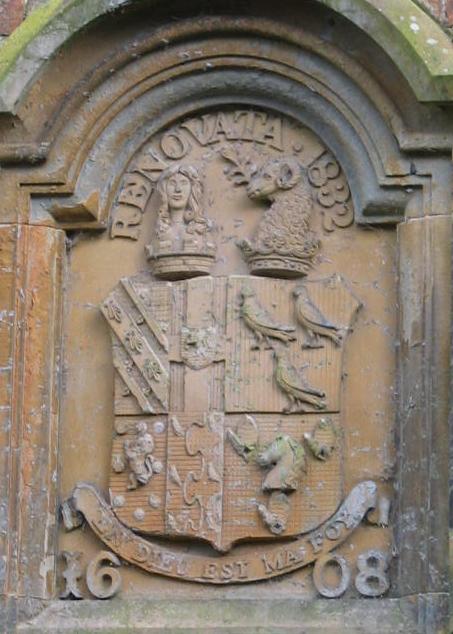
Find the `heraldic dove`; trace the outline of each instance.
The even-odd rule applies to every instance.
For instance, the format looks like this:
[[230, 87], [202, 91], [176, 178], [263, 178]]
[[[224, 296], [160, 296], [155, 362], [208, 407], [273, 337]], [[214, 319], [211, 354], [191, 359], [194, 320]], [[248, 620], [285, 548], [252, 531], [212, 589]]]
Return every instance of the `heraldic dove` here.
[[323, 344], [320, 337], [328, 338], [333, 341], [336, 346], [340, 345], [343, 338], [343, 334], [340, 327], [332, 324], [314, 303], [310, 297], [307, 287], [303, 285], [294, 290], [293, 294], [296, 299], [295, 306], [295, 312], [297, 320], [303, 328], [307, 335], [307, 339], [303, 347], [308, 348], [322, 348]]
[[259, 349], [264, 339], [268, 348], [273, 348], [269, 338], [274, 338], [286, 343], [296, 340], [295, 331], [295, 327], [286, 325], [279, 323], [261, 306], [256, 297], [256, 292], [249, 287], [244, 287], [241, 291], [241, 316], [246, 324], [253, 332], [257, 341], [252, 347], [252, 349]]
[[278, 386], [285, 392], [288, 397], [290, 402], [288, 407], [283, 411], [288, 412], [298, 412], [311, 411], [306, 409], [306, 405], [310, 405], [316, 409], [321, 410], [326, 408], [325, 392], [308, 386], [297, 371], [295, 367], [291, 365], [286, 355], [282, 350], [273, 350], [277, 361], [275, 376]]

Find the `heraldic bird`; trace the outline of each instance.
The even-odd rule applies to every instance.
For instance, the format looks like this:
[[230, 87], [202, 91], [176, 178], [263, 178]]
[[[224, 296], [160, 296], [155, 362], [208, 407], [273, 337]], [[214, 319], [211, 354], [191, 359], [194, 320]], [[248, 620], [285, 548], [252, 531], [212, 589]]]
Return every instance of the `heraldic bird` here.
[[337, 346], [341, 345], [343, 334], [340, 328], [329, 321], [321, 311], [313, 302], [305, 285], [302, 285], [294, 290], [293, 294], [296, 299], [295, 306], [295, 310], [296, 318], [303, 328], [307, 335], [307, 339], [303, 347], [308, 348], [322, 348], [323, 344], [319, 337], [329, 338]]
[[284, 411], [288, 413], [311, 411], [306, 409], [306, 405], [310, 405], [316, 409], [321, 410], [326, 408], [325, 392], [318, 390], [307, 385], [306, 383], [300, 376], [296, 369], [291, 365], [283, 351], [273, 350], [277, 361], [275, 375], [276, 381], [280, 388], [285, 392], [289, 399], [289, 405]]
[[273, 348], [270, 338], [277, 339], [285, 343], [296, 340], [295, 331], [295, 327], [278, 323], [258, 302], [255, 291], [248, 287], [244, 287], [241, 291], [241, 316], [246, 324], [253, 332], [257, 341], [252, 347], [252, 349], [260, 349], [263, 339], [266, 343], [268, 349]]

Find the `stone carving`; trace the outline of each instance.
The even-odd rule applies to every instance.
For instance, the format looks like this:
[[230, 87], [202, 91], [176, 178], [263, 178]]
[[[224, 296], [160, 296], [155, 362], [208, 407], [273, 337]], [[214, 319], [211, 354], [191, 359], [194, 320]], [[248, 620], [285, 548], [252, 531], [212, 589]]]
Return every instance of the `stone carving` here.
[[65, 589], [60, 595], [60, 599], [82, 599], [83, 597], [78, 584], [79, 579], [82, 577], [82, 571], [80, 561], [82, 553], [78, 551], [65, 551], [60, 552], [64, 559], [67, 567], [63, 570], [62, 575], [65, 581]]
[[252, 417], [246, 416], [247, 420], [253, 425], [256, 436], [252, 441], [248, 440], [247, 445], [242, 441], [240, 436], [229, 429], [228, 431], [229, 437], [236, 451], [248, 462], [253, 460], [261, 467], [270, 469], [262, 484], [262, 490], [267, 491], [275, 491], [290, 492], [296, 490], [299, 485], [299, 480], [305, 468], [305, 452], [302, 445], [287, 435], [279, 435], [270, 443], [260, 447], [258, 429]]
[[294, 332], [296, 327], [280, 324], [260, 305], [254, 290], [249, 287], [244, 287], [241, 291], [241, 316], [246, 324], [253, 332], [257, 341], [252, 347], [252, 349], [259, 348], [264, 341], [268, 348], [272, 348], [271, 338], [273, 338], [287, 343], [295, 340]]
[[[351, 584], [351, 568], [345, 558], [335, 553], [331, 553], [322, 556], [316, 560], [313, 571], [313, 584], [320, 595], [326, 598], [337, 598], [343, 595]], [[388, 590], [390, 585], [387, 573], [389, 556], [382, 551], [374, 549], [359, 553], [356, 564], [359, 571], [354, 580], [355, 587], [360, 594], [367, 597], [376, 597], [384, 595]], [[326, 582], [325, 575], [326, 569], [332, 566], [338, 567], [339, 577], [336, 585]]]
[[[330, 340], [336, 346], [340, 346], [348, 332], [350, 318], [347, 312], [339, 313], [327, 299], [329, 295], [333, 300], [344, 283], [340, 275], [334, 274], [329, 279], [313, 281], [306, 281], [296, 286], [293, 292], [295, 303], [295, 317], [305, 333], [305, 340], [302, 347], [309, 348], [321, 348], [325, 346], [326, 340]], [[320, 297], [316, 287], [320, 282], [324, 285], [327, 292]], [[361, 304], [360, 300], [356, 300], [356, 311], [360, 308]], [[319, 295], [315, 300], [314, 294]]]
[[355, 584], [356, 588], [361, 595], [368, 597], [376, 597], [384, 595], [389, 589], [390, 585], [387, 573], [389, 562], [389, 558], [387, 554], [380, 550], [375, 549], [360, 554], [357, 560], [357, 567], [359, 572], [355, 580]]
[[[274, 352], [276, 359], [276, 363], [275, 378], [278, 385], [281, 389], [288, 397], [289, 403], [283, 410], [288, 413], [293, 412], [303, 412], [308, 410], [306, 408], [308, 404], [316, 409], [321, 410], [326, 408], [325, 392], [308, 385], [301, 372], [298, 372], [294, 366], [290, 363], [287, 356], [284, 351], [276, 349]], [[307, 363], [302, 370], [309, 366]]]
[[[302, 475], [306, 472], [306, 452], [303, 444], [285, 434], [276, 436], [271, 442], [264, 445], [260, 443], [258, 425], [253, 417], [246, 415], [236, 431], [231, 429], [227, 431], [228, 437], [234, 449], [247, 463], [254, 462], [260, 467], [269, 470], [262, 483], [262, 490], [269, 493], [270, 497], [266, 504], [258, 504], [257, 510], [269, 531], [277, 535], [285, 532], [290, 511], [290, 499], [287, 495], [298, 489]], [[332, 423], [322, 418], [312, 434], [305, 433], [303, 439], [314, 457], [324, 461], [331, 455], [336, 445], [336, 433]], [[327, 442], [317, 439], [317, 431], [330, 429], [331, 437]]]
[[314, 457], [322, 461], [327, 460], [332, 454], [337, 445], [338, 440], [337, 435], [337, 429], [330, 418], [321, 418], [315, 426], [313, 432], [304, 434], [304, 440]]
[[366, 519], [368, 523], [376, 526], [385, 527], [389, 527], [391, 506], [392, 502], [390, 496], [387, 494], [383, 494], [381, 491], [378, 497], [378, 503], [377, 508], [368, 514]]
[[[339, 276], [306, 283], [313, 301], [324, 312], [327, 305], [336, 304], [338, 324], [344, 324], [344, 335], [338, 346], [328, 337], [323, 348], [304, 349], [305, 330], [295, 318], [293, 297], [297, 281], [245, 276], [214, 277], [206, 276], [171, 282], [155, 281], [143, 274], [122, 281], [102, 306], [114, 301], [121, 311], [121, 324], [104, 309], [111, 332], [118, 377], [115, 400], [117, 418], [110, 487], [113, 511], [123, 523], [144, 535], [186, 537], [206, 541], [221, 553], [229, 552], [237, 541], [295, 536], [321, 523], [341, 503], [341, 443], [331, 431], [338, 426], [342, 353], [349, 328], [360, 305]], [[245, 413], [257, 420], [261, 458], [245, 461], [226, 439], [236, 430]], [[123, 334], [131, 321], [144, 344], [141, 353], [133, 353]], [[281, 469], [294, 452], [302, 459], [295, 461], [293, 478], [288, 473], [285, 486], [277, 483]], [[317, 489], [327, 458], [333, 484], [318, 494]], [[269, 462], [276, 450], [283, 452], [277, 471]], [[135, 415], [142, 415], [144, 439], [137, 435]], [[167, 392], [160, 402], [154, 396], [164, 380]], [[143, 403], [141, 386], [146, 378], [151, 392]], [[147, 371], [142, 355], [163, 372]], [[152, 428], [153, 448], [142, 446]], [[319, 421], [319, 411], [330, 412], [323, 425]], [[303, 478], [304, 487], [296, 487], [297, 473]], [[242, 432], [237, 434], [244, 446], [250, 445]], [[300, 471], [304, 451], [307, 472]], [[157, 473], [148, 458], [162, 466]], [[124, 385], [130, 386], [130, 393], [124, 392]], [[163, 333], [161, 324], [169, 324]]]
[[[119, 197], [111, 234], [126, 235], [128, 213], [133, 208], [145, 216], [152, 240], [147, 250], [152, 268], [121, 280], [100, 306], [111, 336], [114, 373], [114, 429], [108, 506], [89, 485], [80, 484], [64, 508], [83, 513], [95, 532], [112, 552], [147, 571], [205, 583], [246, 582], [282, 574], [314, 562], [340, 544], [376, 504], [376, 486], [370, 481], [357, 486], [345, 497], [343, 474], [344, 450], [341, 407], [344, 350], [354, 319], [361, 305], [339, 273], [318, 279], [310, 271], [316, 266], [323, 220], [319, 209], [338, 211], [339, 201], [331, 206], [323, 187], [341, 187], [345, 179], [325, 162], [326, 149], [309, 131], [273, 114], [234, 109], [187, 119], [156, 136], [131, 165]], [[247, 268], [258, 275], [239, 275]], [[325, 169], [327, 184], [319, 184]], [[190, 549], [196, 542], [199, 555]]]
[[149, 380], [159, 382], [162, 376], [162, 370], [158, 362], [148, 358], [146, 359], [143, 367], [145, 376]]
[[154, 441], [153, 436], [148, 431], [146, 422], [139, 422], [136, 427], [137, 430], [135, 438], [127, 439], [123, 442], [123, 454], [113, 454], [112, 463], [112, 468], [116, 473], [120, 473], [127, 469], [129, 470], [129, 480], [128, 489], [135, 489], [139, 486], [147, 484], [153, 475], [162, 471], [162, 463], [153, 457]]
[[[106, 551], [100, 551], [89, 563], [86, 569], [85, 577], [87, 586], [91, 594], [98, 599], [107, 599], [113, 597], [119, 590], [121, 586], [121, 574], [113, 567], [118, 567], [122, 564], [114, 553]], [[62, 555], [66, 562], [66, 567], [62, 574], [65, 581], [65, 589], [60, 596], [61, 599], [83, 599], [84, 597], [79, 587], [78, 582], [82, 577], [83, 573], [80, 561], [82, 556], [82, 552], [62, 551]], [[66, 506], [71, 509], [71, 513], [77, 513], [71, 503], [66, 502]], [[70, 531], [72, 525], [65, 524]]]
[[245, 420], [252, 427], [252, 434], [246, 432], [247, 442], [242, 441], [242, 429], [235, 432], [231, 429], [228, 430], [228, 437], [236, 452], [243, 457], [246, 462], [255, 462], [259, 466], [269, 470], [262, 483], [262, 490], [270, 494], [269, 499], [266, 504], [258, 504], [257, 510], [263, 521], [271, 533], [279, 535], [285, 531], [290, 510], [290, 503], [287, 494], [297, 489], [299, 484], [299, 480], [305, 468], [305, 452], [303, 446], [286, 434], [278, 436], [271, 442], [260, 447], [259, 433], [256, 423], [252, 417], [247, 416]]
[[112, 342], [114, 347], [113, 364], [121, 380], [122, 393], [126, 398], [133, 396], [140, 405], [142, 411], [147, 413], [163, 411], [168, 403], [169, 381], [169, 365], [163, 355], [168, 349], [168, 340], [150, 307], [146, 305], [134, 286], [129, 280], [123, 280], [119, 288], [106, 299], [101, 308], [111, 328]]
[[[180, 552], [154, 544], [150, 545], [143, 537], [135, 534], [119, 521], [94, 487], [89, 484], [81, 483], [76, 487], [67, 503], [72, 505], [76, 511], [82, 513], [92, 529], [101, 540], [124, 560], [147, 571], [185, 580], [213, 584], [244, 583], [282, 575], [312, 563], [324, 556], [345, 541], [360, 524], [365, 515], [376, 503], [376, 484], [371, 481], [365, 481], [355, 486], [335, 514], [314, 531], [299, 536], [291, 542], [277, 545], [263, 544], [258, 558], [255, 550], [245, 553], [239, 556], [233, 553], [212, 559], [202, 555]], [[109, 575], [117, 573], [115, 569], [105, 567], [100, 569], [97, 578], [102, 571]]]
[[251, 273], [283, 277], [296, 277], [306, 274], [313, 265], [313, 259], [319, 249], [320, 243], [319, 239], [311, 229], [311, 219], [313, 208], [313, 202], [306, 172], [294, 157], [284, 157], [267, 161], [251, 178], [247, 186], [249, 198], [270, 201], [271, 205], [266, 211], [252, 240], [244, 239], [238, 243], [249, 265]]
[[123, 318], [123, 314], [120, 306], [112, 300], [105, 303], [106, 316], [111, 320], [115, 320], [119, 323], [121, 323]]
[[[221, 539], [223, 452], [223, 430], [224, 416], [220, 413], [212, 413], [204, 416], [203, 420], [183, 425], [173, 418], [173, 433], [168, 436], [168, 465], [170, 482], [168, 486], [168, 500], [165, 519], [168, 533], [176, 535], [192, 535], [209, 539], [215, 548], [222, 550], [223, 546]], [[180, 459], [181, 448], [185, 449], [186, 457], [185, 461]], [[179, 465], [175, 463], [179, 457]]]
[[296, 298], [295, 307], [295, 313], [298, 321], [304, 329], [307, 335], [307, 339], [304, 346], [310, 348], [323, 347], [323, 343], [321, 337], [329, 338], [338, 346], [341, 342], [343, 334], [340, 328], [329, 321], [326, 317], [312, 301], [305, 284], [295, 289], [294, 296]]
[[201, 369], [211, 364], [216, 358], [219, 347], [219, 337], [216, 326], [212, 326], [204, 328], [190, 328], [183, 326], [181, 330], [181, 356], [185, 364], [194, 369]]
[[112, 223], [111, 233], [112, 237], [125, 237], [137, 240], [139, 236], [139, 231], [138, 226], [141, 224], [142, 216], [149, 198], [153, 190], [153, 184], [149, 181], [147, 177], [138, 171], [135, 170], [126, 174], [123, 180], [121, 191], [119, 193], [117, 203], [117, 211], [114, 219]]
[[[264, 167], [262, 154], [255, 152], [254, 147], [262, 148], [280, 160], [283, 152], [289, 160], [298, 160], [308, 176], [314, 210], [318, 209], [322, 217], [323, 231], [330, 232], [337, 228], [344, 228], [353, 223], [353, 210], [348, 186], [337, 160], [324, 148], [305, 157], [305, 148], [316, 145], [306, 129], [296, 130], [284, 118], [274, 114], [244, 108], [244, 109], [205, 114], [187, 119], [167, 130], [155, 140], [151, 140], [133, 160], [123, 178], [114, 208], [111, 226], [111, 237], [137, 240], [145, 211], [163, 172], [176, 164], [181, 165], [190, 158], [193, 146], [208, 150], [213, 154], [218, 154], [229, 163], [226, 172], [227, 177], [235, 186], [248, 185], [258, 170], [258, 164]], [[296, 268], [290, 274], [296, 275]]]
[[257, 171], [257, 166], [253, 163], [249, 157], [244, 157], [241, 153], [236, 151], [232, 146], [223, 146], [220, 151], [222, 157], [228, 161], [229, 165], [225, 171], [227, 178], [237, 186], [242, 185], [248, 185], [253, 176]]
[[214, 263], [216, 247], [209, 235], [213, 223], [206, 218], [203, 208], [203, 184], [198, 170], [194, 165], [174, 164], [162, 172], [157, 183], [157, 193], [161, 200], [157, 215], [154, 242], [147, 247], [148, 255], [153, 267], [154, 274], [158, 277], [172, 279], [207, 274]]
[[73, 530], [82, 526], [83, 522], [83, 516], [75, 510], [73, 506], [65, 502], [63, 502], [60, 509], [61, 518], [67, 530]]
[[122, 564], [114, 553], [106, 551], [100, 551], [88, 565], [86, 573], [86, 581], [88, 588], [92, 595], [99, 599], [107, 599], [116, 595], [121, 587], [121, 577], [120, 572], [116, 569]]
[[[337, 554], [326, 554], [318, 559], [315, 563], [313, 571], [313, 582], [318, 593], [325, 598], [338, 598], [344, 594], [350, 585], [351, 577], [351, 573], [350, 568], [345, 558]], [[339, 583], [335, 586], [328, 585], [324, 579], [325, 569], [333, 564], [339, 568], [340, 574]]]
[[143, 341], [139, 334], [136, 330], [132, 329], [126, 332], [124, 337], [127, 344], [128, 349], [134, 354], [140, 354], [143, 350]]
[[263, 483], [262, 487], [264, 491], [285, 491], [289, 492], [297, 489], [301, 473], [305, 467], [305, 452], [301, 444], [286, 435], [280, 435], [272, 442], [261, 449], [256, 457], [256, 462], [262, 467], [271, 468]]
[[338, 163], [330, 153], [326, 152], [308, 170], [308, 177], [310, 182], [316, 189], [316, 199], [321, 207], [323, 222], [323, 227], [325, 231], [330, 232], [334, 231], [335, 227], [344, 228], [349, 226], [353, 223], [354, 216], [352, 207], [349, 201], [350, 197], [350, 191], [347, 183], [341, 173], [341, 169]]

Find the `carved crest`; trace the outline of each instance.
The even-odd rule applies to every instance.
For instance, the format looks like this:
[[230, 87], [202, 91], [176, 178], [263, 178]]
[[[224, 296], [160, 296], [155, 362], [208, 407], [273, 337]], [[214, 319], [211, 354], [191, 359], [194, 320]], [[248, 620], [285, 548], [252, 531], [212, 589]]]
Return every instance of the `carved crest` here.
[[[143, 276], [123, 281], [105, 302], [103, 310], [111, 329], [117, 373], [118, 435], [115, 440], [110, 488], [115, 512], [124, 524], [142, 533], [191, 537], [208, 541], [218, 550], [227, 551], [239, 540], [296, 536], [315, 527], [331, 515], [342, 499], [340, 392], [343, 345], [359, 304], [339, 275], [327, 279], [301, 284], [293, 281], [244, 276], [204, 277], [178, 282], [155, 282]], [[316, 319], [300, 301], [301, 289], [318, 311]], [[316, 487], [328, 469], [330, 486], [320, 493]], [[307, 348], [307, 337], [315, 331], [320, 341], [315, 348]], [[138, 411], [155, 414], [137, 424], [132, 414]], [[124, 425], [124, 412], [131, 414], [130, 423]], [[162, 325], [169, 324], [163, 340]], [[330, 329], [322, 324], [335, 320]], [[121, 313], [121, 324], [114, 318]], [[328, 313], [335, 306], [335, 316]]]
[[[278, 116], [239, 111], [187, 120], [160, 138], [160, 151], [150, 145], [135, 161], [125, 179], [112, 232], [125, 231], [128, 205], [150, 203], [154, 212], [151, 238], [146, 251], [153, 271], [122, 279], [101, 305], [112, 339], [115, 425], [109, 486], [111, 509], [87, 486], [79, 488], [73, 505], [91, 517], [90, 523], [107, 544], [115, 542], [122, 557], [146, 569], [211, 583], [257, 579], [299, 567], [330, 548], [323, 539], [342, 540], [375, 502], [375, 484], [362, 482], [345, 500], [341, 401], [344, 349], [361, 304], [339, 272], [319, 277], [314, 273], [322, 247], [321, 234], [352, 222], [347, 184], [335, 159], [306, 133], [289, 129]], [[209, 170], [222, 168], [225, 205], [232, 189], [238, 205], [251, 205], [258, 219], [253, 227], [244, 212], [248, 228], [233, 242], [222, 226], [217, 233]], [[205, 549], [202, 562], [158, 551], [152, 538], [190, 541]], [[283, 551], [285, 564], [274, 564], [277, 544], [287, 544], [291, 538], [297, 546]], [[154, 562], [157, 551], [169, 558], [167, 564]], [[231, 560], [240, 542], [243, 559]], [[307, 152], [297, 135], [310, 139]], [[235, 265], [226, 267], [222, 248]], [[134, 196], [141, 181], [143, 197]], [[191, 151], [196, 140], [200, 151]], [[244, 143], [253, 142], [246, 153]], [[224, 223], [232, 221], [224, 212]]]
[[190, 328], [184, 325], [181, 330], [181, 355], [182, 359], [186, 365], [193, 369], [200, 369], [209, 365], [215, 360], [220, 342], [216, 326], [209, 326], [205, 328]]

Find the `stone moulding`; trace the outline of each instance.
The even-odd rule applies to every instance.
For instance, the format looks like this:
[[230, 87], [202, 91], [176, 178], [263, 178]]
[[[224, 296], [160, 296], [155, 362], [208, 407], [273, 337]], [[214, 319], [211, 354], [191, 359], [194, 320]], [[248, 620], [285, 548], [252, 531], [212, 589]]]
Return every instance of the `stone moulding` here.
[[[102, 169], [100, 149], [94, 149], [103, 142], [102, 156], [117, 164], [115, 176], [153, 132], [173, 121], [183, 101], [186, 114], [233, 99], [239, 104], [245, 101], [269, 107], [269, 92], [285, 95], [279, 108], [323, 135], [332, 149], [340, 156], [351, 187], [359, 222], [393, 222], [402, 217], [410, 193], [423, 186], [427, 178], [422, 169], [414, 174], [409, 159], [397, 149], [395, 138], [411, 147], [417, 140], [403, 125], [394, 109], [390, 110], [381, 92], [373, 89], [373, 101], [361, 98], [364, 88], [332, 65], [337, 51], [329, 50], [329, 60], [322, 59], [313, 67], [310, 53], [294, 47], [298, 35], [288, 29], [276, 28], [267, 20], [231, 20], [210, 18], [205, 20], [181, 22], [177, 29], [161, 29], [145, 46], [142, 57], [130, 66], [126, 85], [111, 84], [116, 99], [106, 99], [106, 92], [93, 86], [90, 102], [64, 103], [61, 116], [74, 117], [73, 124], [56, 136], [48, 155], [47, 171], [54, 164], [53, 178], [64, 184], [53, 185], [50, 193], [43, 185], [47, 177], [37, 171], [34, 177], [27, 175], [27, 185], [20, 190], [24, 197], [32, 194], [31, 213], [41, 221], [67, 229], [86, 228], [101, 229], [106, 226], [108, 212], [118, 185], [100, 173], [94, 178], [95, 171]], [[92, 197], [95, 186], [101, 187], [98, 212], [80, 224], [80, 201]], [[177, 47], [174, 52], [154, 51], [154, 72], [150, 74], [149, 56], [161, 40], [171, 38]], [[320, 55], [325, 56], [321, 41], [308, 37], [307, 46]], [[235, 54], [231, 54], [232, 37], [236, 33], [250, 36], [249, 42], [241, 38]], [[174, 66], [175, 54], [195, 57], [184, 62], [183, 67]], [[282, 41], [277, 44], [267, 42], [263, 34], [273, 32]], [[307, 69], [291, 66], [295, 55], [299, 55]], [[15, 156], [15, 148], [5, 147], [5, 162], [12, 162], [7, 157]], [[163, 111], [151, 119], [146, 113], [160, 106]], [[80, 140], [79, 134], [70, 134], [81, 126], [87, 131]], [[184, 41], [178, 48], [178, 37], [193, 38], [193, 44]], [[171, 79], [174, 83], [174, 91], [166, 91], [166, 83]], [[263, 59], [257, 64], [255, 58], [257, 50], [262, 50]], [[62, 155], [70, 161], [63, 170], [61, 166]], [[356, 66], [350, 66], [350, 73], [356, 77], [358, 73]], [[199, 52], [199, 37], [203, 38], [203, 54]], [[121, 153], [112, 147], [119, 143], [123, 146]], [[51, 127], [45, 132], [52, 137], [56, 134]], [[432, 134], [429, 141], [437, 145], [438, 141]], [[390, 121], [396, 129], [389, 130], [386, 121]], [[219, 29], [229, 34], [219, 38]], [[59, 212], [60, 207], [68, 208], [64, 215]], [[263, 81], [256, 81], [258, 71]]]
[[[353, 191], [356, 220], [368, 225], [396, 224], [398, 256], [399, 339], [397, 349], [400, 376], [396, 409], [399, 456], [395, 518], [395, 541], [398, 554], [392, 574], [392, 599], [335, 604], [316, 600], [310, 608], [301, 608], [299, 598], [266, 601], [270, 632], [275, 630], [279, 606], [287, 617], [287, 631], [300, 631], [301, 613], [310, 632], [325, 632], [326, 620], [341, 633], [345, 616], [352, 619], [349, 631], [415, 632], [426, 634], [446, 633], [448, 504], [448, 356], [450, 345], [451, 129], [442, 134], [422, 125], [414, 132], [370, 75], [351, 64], [342, 72], [332, 63], [333, 49], [318, 55], [314, 73], [308, 62], [316, 47], [295, 49], [287, 31], [277, 29], [272, 46], [265, 38], [270, 22], [242, 20], [242, 33], [261, 46], [255, 61], [245, 36], [235, 56], [227, 54], [237, 25], [227, 23], [221, 39], [213, 18], [210, 32], [205, 23], [173, 25], [174, 47], [159, 51], [151, 33], [141, 59], [118, 55], [113, 68], [129, 63], [125, 85], [116, 85], [116, 74], [93, 69], [90, 103], [82, 103], [79, 94], [61, 100], [59, 117], [48, 103], [49, 129], [33, 129], [33, 123], [20, 108], [40, 76], [55, 64], [56, 53], [96, 19], [118, 9], [153, 6], [153, 1], [51, 0], [35, 11], [0, 49], [0, 109], [4, 116], [18, 114], [17, 121], [24, 125], [10, 142], [0, 147], [5, 200], [0, 229], [0, 289], [5, 318], [0, 321], [1, 382], [0, 416], [5, 416], [0, 483], [1, 501], [7, 510], [6, 533], [0, 533], [0, 542], [7, 564], [0, 567], [0, 630], [30, 632], [73, 630], [128, 631], [134, 626], [159, 631], [150, 623], [159, 617], [175, 631], [180, 630], [180, 610], [193, 617], [195, 631], [232, 622], [231, 631], [256, 631], [263, 619], [263, 604], [230, 599], [221, 607], [214, 600], [201, 611], [190, 602], [111, 602], [56, 603], [56, 508], [58, 492], [57, 444], [59, 424], [57, 395], [63, 375], [61, 360], [64, 230], [106, 230], [108, 213], [130, 160], [156, 131], [185, 115], [227, 102], [268, 107], [271, 94], [274, 108], [316, 130], [338, 157]], [[434, 103], [453, 104], [453, 45], [443, 30], [410, 0], [319, 0], [319, 4], [347, 18], [390, 55], [420, 102], [438, 116]], [[203, 41], [205, 55], [181, 62], [178, 29], [186, 49], [195, 52]], [[217, 53], [223, 68], [205, 72]], [[100, 155], [116, 174], [106, 176]], [[302, 69], [288, 62], [300, 54]], [[174, 92], [165, 89], [171, 79]], [[151, 55], [156, 65], [149, 72]]]
[[[453, 64], [452, 60], [453, 44], [437, 23], [425, 13], [411, 0], [359, 0], [318, 0], [319, 3], [348, 18], [381, 46], [388, 51], [410, 83], [419, 101], [449, 101], [453, 96]], [[70, 37], [101, 16], [121, 8], [136, 5], [153, 4], [153, 0], [132, 2], [128, 0], [74, 0], [67, 2], [60, 0], [49, 0], [43, 6], [34, 11], [10, 37], [0, 52], [0, 112], [14, 112], [15, 106], [29, 82], [42, 66]], [[25, 70], [21, 64], [22, 60], [27, 60]], [[436, 40], [436, 49], [431, 43]], [[45, 41], [44, 52], [42, 45]]]

